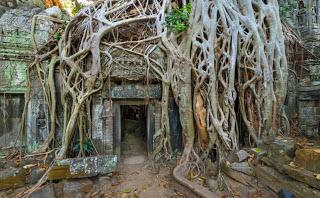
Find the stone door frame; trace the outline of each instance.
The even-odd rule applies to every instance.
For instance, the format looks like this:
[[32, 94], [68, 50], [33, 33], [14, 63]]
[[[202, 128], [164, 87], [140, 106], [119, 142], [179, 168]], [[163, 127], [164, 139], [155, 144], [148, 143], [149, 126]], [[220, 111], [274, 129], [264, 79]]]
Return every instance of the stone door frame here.
[[121, 157], [121, 142], [122, 140], [121, 135], [122, 131], [121, 126], [121, 106], [128, 105], [145, 105], [147, 108], [147, 118], [146, 122], [147, 134], [147, 141], [146, 139], [148, 157], [151, 157], [151, 155], [153, 151], [153, 136], [157, 127], [156, 124], [156, 118], [158, 113], [156, 112], [156, 108], [159, 104], [160, 102], [159, 100], [155, 100], [153, 99], [148, 101], [144, 100], [139, 100], [129, 99], [127, 100], [112, 100], [113, 122], [113, 136], [114, 154], [118, 156], [118, 161]]

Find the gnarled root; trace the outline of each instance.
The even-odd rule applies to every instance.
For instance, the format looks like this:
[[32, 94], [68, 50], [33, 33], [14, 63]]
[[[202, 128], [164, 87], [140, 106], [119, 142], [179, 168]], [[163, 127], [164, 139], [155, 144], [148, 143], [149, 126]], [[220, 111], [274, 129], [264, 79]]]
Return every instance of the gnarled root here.
[[186, 187], [199, 196], [203, 198], [209, 198], [220, 197], [222, 196], [218, 193], [215, 193], [211, 191], [207, 188], [202, 186], [202, 185], [195, 183], [186, 179], [186, 175], [184, 174], [183, 173], [186, 165], [185, 164], [181, 164], [177, 166], [176, 166], [173, 171], [173, 177], [181, 184]]

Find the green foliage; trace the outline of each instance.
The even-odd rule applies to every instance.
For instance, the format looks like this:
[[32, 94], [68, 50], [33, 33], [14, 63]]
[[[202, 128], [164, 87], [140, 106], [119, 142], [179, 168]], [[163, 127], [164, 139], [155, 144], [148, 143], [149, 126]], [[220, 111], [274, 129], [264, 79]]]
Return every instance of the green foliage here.
[[282, 16], [282, 18], [287, 16], [287, 15], [291, 13], [296, 9], [298, 8], [298, 6], [296, 2], [294, 1], [290, 1], [287, 3], [279, 3], [279, 13], [281, 18]]
[[[83, 141], [83, 151], [86, 156], [91, 155], [89, 154], [93, 153], [94, 149], [93, 145], [89, 139], [87, 138], [86, 137]], [[80, 151], [80, 141], [78, 140], [73, 148], [73, 150], [77, 153], [81, 152]]]
[[74, 1], [70, 0], [64, 0], [63, 2], [63, 6], [68, 13], [72, 16], [75, 16], [84, 6], [83, 4], [79, 3], [75, 3]]
[[72, 8], [71, 13], [74, 17], [84, 6], [83, 4], [77, 4], [79, 5], [74, 5]]
[[189, 17], [192, 11], [192, 4], [190, 3], [186, 5], [179, 9], [175, 9], [170, 13], [166, 16], [165, 21], [165, 25], [174, 32], [177, 33], [179, 33], [187, 29], [189, 25]]
[[58, 42], [62, 37], [64, 31], [66, 26], [67, 26], [67, 21], [63, 21], [62, 25], [61, 25], [53, 35], [52, 38], [53, 36], [54, 41]]
[[264, 150], [261, 148], [252, 148], [251, 150], [257, 153], [258, 154], [262, 153]]
[[58, 31], [53, 34], [53, 39], [57, 42], [61, 39], [62, 35], [62, 33]]

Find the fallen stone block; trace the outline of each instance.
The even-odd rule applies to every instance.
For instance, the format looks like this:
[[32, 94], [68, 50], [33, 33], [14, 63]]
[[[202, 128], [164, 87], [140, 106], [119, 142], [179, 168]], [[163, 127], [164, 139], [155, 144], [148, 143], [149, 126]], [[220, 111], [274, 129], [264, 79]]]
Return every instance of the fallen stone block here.
[[241, 162], [249, 158], [250, 156], [250, 154], [244, 150], [239, 150], [236, 154], [238, 158], [238, 162]]
[[320, 173], [320, 147], [316, 147], [312, 148], [307, 148], [299, 149], [296, 151], [295, 160], [295, 164], [301, 166], [310, 171], [312, 171], [316, 173]]
[[116, 167], [117, 161], [117, 155], [108, 155], [106, 156], [100, 156], [81, 158], [72, 158], [60, 160], [57, 160], [56, 163], [48, 173], [48, 179], [51, 180], [67, 179], [78, 178], [92, 177], [94, 176], [106, 174], [114, 171]]
[[281, 174], [277, 171], [272, 168], [267, 166], [258, 165], [254, 167], [255, 169], [256, 175], [260, 182], [264, 183], [266, 185], [275, 192], [279, 192], [282, 188], [286, 189], [294, 194], [297, 198], [314, 197], [320, 197], [320, 191], [313, 188], [306, 184], [292, 179], [285, 175]]
[[49, 184], [45, 186], [40, 189], [33, 192], [29, 195], [29, 198], [56, 198], [54, 190], [54, 186], [53, 184]]
[[21, 168], [9, 168], [11, 169], [6, 169], [2, 171], [0, 171], [0, 190], [11, 188], [16, 188], [21, 187], [25, 185], [26, 177], [25, 169]]
[[33, 167], [35, 168], [31, 168], [30, 173], [27, 177], [27, 181], [25, 182], [32, 184], [34, 184], [38, 182], [44, 174], [46, 171], [46, 169], [37, 167]]
[[263, 157], [261, 160], [268, 165], [273, 167], [279, 172], [283, 174], [287, 175], [293, 179], [304, 183], [310, 186], [319, 190], [320, 190], [320, 180], [319, 180], [313, 175], [315, 174], [311, 172], [302, 168], [293, 167], [289, 165], [279, 163], [276, 161], [272, 159], [267, 157]]
[[93, 186], [93, 182], [90, 180], [86, 178], [82, 179], [76, 179], [64, 182], [63, 191], [63, 197], [70, 197], [68, 198], [75, 197], [84, 197], [87, 192], [88, 194], [91, 190]]
[[250, 167], [248, 162], [241, 162], [239, 163], [232, 163], [230, 164], [230, 168], [236, 171], [238, 171], [245, 174], [250, 176], [254, 176], [254, 171], [252, 167]]
[[273, 153], [280, 152], [278, 153], [283, 154], [291, 158], [293, 158], [294, 157], [297, 146], [293, 139], [288, 137], [277, 137], [270, 146], [272, 154]]

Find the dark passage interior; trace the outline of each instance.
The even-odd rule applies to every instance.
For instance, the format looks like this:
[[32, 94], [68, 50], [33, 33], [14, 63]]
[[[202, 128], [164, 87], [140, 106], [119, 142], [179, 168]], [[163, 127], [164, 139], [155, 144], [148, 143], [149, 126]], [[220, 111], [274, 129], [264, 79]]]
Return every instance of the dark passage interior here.
[[146, 145], [147, 137], [147, 105], [122, 105], [121, 108], [121, 137], [122, 141], [121, 146], [122, 147], [121, 152], [124, 155], [130, 156], [131, 155], [147, 155], [147, 143]]

